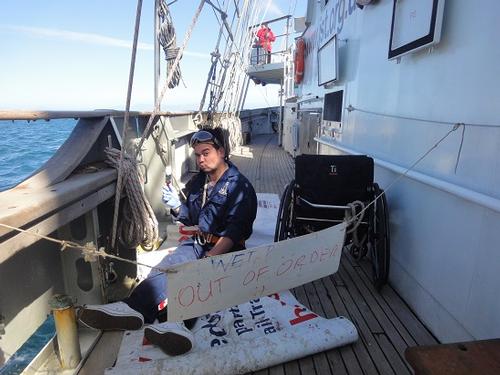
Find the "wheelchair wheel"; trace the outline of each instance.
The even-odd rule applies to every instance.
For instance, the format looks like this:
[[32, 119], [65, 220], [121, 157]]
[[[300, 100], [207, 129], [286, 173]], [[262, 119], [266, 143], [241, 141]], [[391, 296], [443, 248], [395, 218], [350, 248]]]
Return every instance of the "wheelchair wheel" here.
[[285, 188], [284, 192], [280, 200], [280, 204], [278, 212], [274, 238], [274, 242], [276, 242], [292, 237], [293, 223], [293, 207], [294, 201], [293, 197], [294, 193], [295, 180], [292, 180]]
[[[372, 227], [369, 234], [369, 242], [373, 273], [372, 278], [376, 289], [380, 290], [382, 286], [386, 284], [388, 279], [390, 259], [390, 241], [389, 222], [387, 201], [384, 193], [374, 204], [372, 212]], [[383, 191], [376, 183], [373, 185], [374, 189], [374, 197], [379, 196]]]

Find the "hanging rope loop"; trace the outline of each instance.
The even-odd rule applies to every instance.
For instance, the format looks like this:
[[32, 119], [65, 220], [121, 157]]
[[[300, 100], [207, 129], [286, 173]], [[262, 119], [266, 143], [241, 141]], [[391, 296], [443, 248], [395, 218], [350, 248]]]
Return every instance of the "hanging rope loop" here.
[[176, 46], [176, 35], [175, 30], [169, 9], [164, 0], [159, 1], [158, 13], [160, 21], [158, 40], [164, 51], [167, 62], [167, 72], [174, 70], [172, 78], [167, 87], [171, 89], [179, 85], [181, 78], [180, 66], [177, 64], [174, 68], [174, 61], [177, 57], [180, 51], [180, 48]]
[[145, 249], [152, 249], [158, 241], [159, 237], [158, 230], [158, 222], [152, 208], [147, 199], [142, 186], [143, 177], [136, 159], [125, 153], [120, 161], [120, 151], [113, 148], [106, 148], [105, 151], [107, 157], [106, 163], [114, 168], [122, 170], [123, 181], [122, 186], [126, 190], [127, 199], [122, 208], [121, 220], [118, 226], [119, 240], [128, 248], [134, 248], [140, 245]]

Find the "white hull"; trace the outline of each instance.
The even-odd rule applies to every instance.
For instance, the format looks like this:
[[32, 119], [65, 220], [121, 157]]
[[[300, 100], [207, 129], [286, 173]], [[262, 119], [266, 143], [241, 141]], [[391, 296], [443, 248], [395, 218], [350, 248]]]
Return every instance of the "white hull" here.
[[[494, 105], [500, 101], [500, 51], [494, 42], [500, 34], [495, 15], [500, 11], [500, 5], [492, 0], [478, 4], [463, 0], [447, 1], [444, 10], [441, 40], [431, 51], [427, 49], [403, 56], [399, 62], [387, 59], [393, 3], [388, 0], [379, 1], [361, 10], [346, 1], [329, 1], [326, 7], [314, 1], [310, 2], [312, 24], [304, 33], [305, 42], [313, 48], [306, 58], [304, 81], [297, 91], [302, 132], [315, 133], [305, 126], [307, 110], [314, 112], [322, 108], [324, 94], [344, 89], [341, 133], [337, 133], [335, 138], [323, 136], [321, 146], [307, 147], [300, 134], [299, 152], [342, 153], [364, 153], [376, 158], [376, 180], [385, 188], [454, 126], [372, 114], [359, 111], [348, 112], [345, 108], [350, 105], [360, 109], [390, 115], [469, 124], [498, 124], [499, 111]], [[391, 220], [392, 252], [390, 282], [399, 292], [441, 341], [451, 341], [500, 337], [500, 304], [497, 288], [500, 283], [500, 254], [498, 250], [498, 228], [500, 224], [500, 166], [496, 156], [500, 151], [500, 129], [466, 125], [461, 154], [462, 127], [455, 131], [405, 177], [388, 191]], [[339, 80], [328, 88], [318, 87], [316, 50], [337, 32], [338, 43]], [[293, 153], [292, 128], [295, 115], [287, 110], [283, 145]], [[338, 4], [345, 9], [345, 16], [331, 22], [330, 16], [338, 13]]]

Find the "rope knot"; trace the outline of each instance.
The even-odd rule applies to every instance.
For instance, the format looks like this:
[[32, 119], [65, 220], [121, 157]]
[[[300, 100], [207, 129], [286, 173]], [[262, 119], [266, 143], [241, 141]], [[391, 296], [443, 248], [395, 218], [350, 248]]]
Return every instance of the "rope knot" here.
[[82, 253], [84, 257], [85, 262], [95, 262], [99, 259], [100, 251], [96, 249], [92, 242], [87, 242], [82, 249]]

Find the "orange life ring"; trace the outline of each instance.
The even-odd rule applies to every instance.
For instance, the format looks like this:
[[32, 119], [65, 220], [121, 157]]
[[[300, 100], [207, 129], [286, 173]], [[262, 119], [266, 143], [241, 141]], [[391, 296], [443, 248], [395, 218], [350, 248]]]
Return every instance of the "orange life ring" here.
[[304, 74], [305, 56], [305, 42], [303, 38], [298, 38], [296, 41], [296, 46], [294, 58], [294, 67], [295, 65], [294, 71], [295, 75], [294, 76], [294, 80], [295, 84], [299, 84], [302, 82]]

